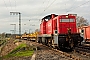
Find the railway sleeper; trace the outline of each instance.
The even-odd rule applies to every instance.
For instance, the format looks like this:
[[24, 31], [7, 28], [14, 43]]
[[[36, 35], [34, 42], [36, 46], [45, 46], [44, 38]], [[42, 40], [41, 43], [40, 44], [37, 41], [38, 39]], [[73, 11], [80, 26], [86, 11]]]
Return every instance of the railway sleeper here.
[[59, 53], [64, 55], [70, 58], [70, 59], [81, 60], [81, 58], [74, 56], [65, 52], [64, 52], [54, 49], [54, 50], [59, 52]]
[[79, 54], [80, 52], [80, 54], [85, 56], [90, 57], [90, 53], [85, 52], [81, 51], [78, 51]]

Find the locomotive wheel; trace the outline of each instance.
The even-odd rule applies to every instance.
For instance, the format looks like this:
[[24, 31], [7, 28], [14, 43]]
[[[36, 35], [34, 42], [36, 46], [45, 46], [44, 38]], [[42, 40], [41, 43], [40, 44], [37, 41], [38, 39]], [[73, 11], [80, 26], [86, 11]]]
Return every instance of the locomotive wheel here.
[[71, 50], [74, 46], [73, 39], [70, 39], [69, 43], [70, 45]]
[[59, 38], [58, 42], [59, 48], [64, 48], [65, 38]]

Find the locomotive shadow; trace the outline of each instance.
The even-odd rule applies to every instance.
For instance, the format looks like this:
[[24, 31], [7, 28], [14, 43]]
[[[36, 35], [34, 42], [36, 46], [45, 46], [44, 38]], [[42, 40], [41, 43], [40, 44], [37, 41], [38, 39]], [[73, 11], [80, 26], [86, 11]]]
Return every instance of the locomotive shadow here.
[[59, 50], [65, 52], [72, 52], [74, 50], [65, 48], [61, 48], [57, 50]]

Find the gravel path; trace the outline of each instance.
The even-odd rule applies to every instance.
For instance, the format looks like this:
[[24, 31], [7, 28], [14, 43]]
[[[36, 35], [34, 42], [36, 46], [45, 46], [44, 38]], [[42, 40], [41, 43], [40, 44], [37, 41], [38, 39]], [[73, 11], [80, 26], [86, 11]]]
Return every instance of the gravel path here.
[[61, 54], [62, 55], [59, 55], [53, 51], [51, 50], [39, 50], [38, 52], [37, 50], [36, 56], [36, 60], [73, 60], [69, 58]]

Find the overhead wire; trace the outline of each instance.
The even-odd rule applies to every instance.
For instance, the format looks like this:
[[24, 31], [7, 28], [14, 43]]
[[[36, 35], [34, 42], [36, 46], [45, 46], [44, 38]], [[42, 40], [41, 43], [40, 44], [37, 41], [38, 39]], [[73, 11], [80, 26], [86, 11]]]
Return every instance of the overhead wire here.
[[49, 4], [50, 0], [48, 0], [48, 4], [47, 2], [45, 9], [49, 6]]
[[44, 4], [46, 0], [43, 0], [42, 5], [41, 3], [40, 8], [37, 9], [37, 11], [36, 16], [39, 10]]
[[[39, 16], [41, 16], [43, 12], [46, 11], [46, 9], [48, 9], [56, 0], [53, 0], [53, 2], [51, 2], [51, 4], [46, 4], [47, 5], [46, 8], [43, 11]], [[43, 4], [45, 4], [45, 2], [46, 0], [43, 0], [43, 4], [42, 3], [40, 7], [43, 6]], [[48, 3], [50, 2], [50, 0], [48, 0]], [[31, 21], [32, 19], [30, 19]], [[38, 11], [39, 11], [39, 8]], [[40, 21], [40, 19], [39, 20]], [[37, 14], [37, 13], [36, 13]], [[37, 18], [38, 18], [38, 17]], [[34, 19], [33, 20], [34, 20]], [[35, 19], [36, 20], [36, 19]], [[38, 19], [37, 20], [38, 20]]]
[[57, 0], [53, 0], [53, 2], [51, 2], [51, 4], [47, 6], [44, 10], [45, 11]]
[[[42, 7], [46, 0], [43, 0], [43, 2], [40, 7]], [[38, 10], [39, 12], [39, 9]]]
[[[49, 4], [50, 0], [48, 0], [48, 4]], [[48, 6], [49, 5], [47, 5], [47, 6]]]
[[[52, 0], [54, 1], [50, 3], [52, 4], [47, 5], [46, 3], [47, 6], [43, 11], [37, 18], [40, 16], [52, 5], [56, 0]], [[74, 9], [75, 9], [89, 2], [90, 2], [90, 1], [88, 1], [80, 5], [75, 8], [72, 8], [71, 6], [71, 10], [66, 11], [66, 13], [73, 10]], [[45, 3], [44, 1], [43, 3]], [[49, 1], [50, 1], [51, 0], [49, 0]], [[66, 4], [65, 5], [66, 7]]]
[[[44, 6], [46, 0], [43, 0], [41, 6], [40, 4], [40, 8], [38, 8], [37, 12], [38, 12], [41, 7]], [[29, 19], [22, 19], [25, 20], [30, 20], [28, 21], [33, 20], [41, 20], [39, 19], [35, 19], [31, 18]], [[30, 0], [32, 1], [34, 0]], [[37, 15], [37, 13], [35, 14]]]
[[90, 2], [90, 1], [88, 1], [80, 5], [75, 8], [73, 8], [70, 10], [66, 11], [66, 13], [78, 8]]
[[[51, 4], [47, 5], [47, 6], [42, 12], [38, 17], [37, 15], [37, 18], [43, 14], [50, 6], [53, 6], [51, 5], [57, 0], [53, 0], [53, 2], [51, 2]], [[49, 0], [49, 1], [50, 1], [51, 0]], [[39, 21], [40, 21], [40, 20], [39, 19]]]
[[[50, 2], [52, 3], [48, 5], [42, 12], [37, 18], [40, 16], [52, 5], [56, 0], [53, 0], [53, 2]], [[40, 20], [39, 19], [39, 21], [40, 21]]]
[[[88, 1], [80, 5], [75, 8], [73, 8], [70, 10], [66, 11], [66, 13], [72, 11], [74, 9], [80, 8], [79, 7], [84, 5], [90, 2], [90, 1]], [[48, 7], [43, 10], [43, 12], [38, 16], [41, 16], [52, 4], [57, 0], [53, 0], [53, 1]]]

